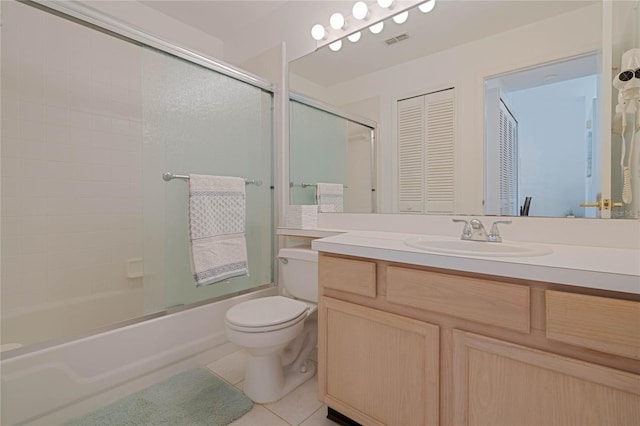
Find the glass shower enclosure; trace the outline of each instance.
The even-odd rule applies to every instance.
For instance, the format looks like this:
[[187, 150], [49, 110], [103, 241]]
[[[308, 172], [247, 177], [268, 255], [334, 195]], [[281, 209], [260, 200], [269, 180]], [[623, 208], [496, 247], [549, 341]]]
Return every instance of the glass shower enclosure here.
[[[273, 154], [272, 90], [269, 83], [254, 77], [255, 84], [216, 71], [203, 56], [175, 55], [137, 40], [79, 22], [31, 3], [3, 2], [1, 36], [2, 85], [1, 194], [1, 296], [2, 348], [7, 350], [76, 335], [178, 306], [188, 306], [249, 291], [273, 283]], [[249, 275], [196, 289], [191, 269], [188, 227], [188, 181], [178, 179], [163, 181], [162, 174], [168, 172], [182, 175], [197, 174], [243, 177], [263, 184], [246, 186], [246, 227]]]

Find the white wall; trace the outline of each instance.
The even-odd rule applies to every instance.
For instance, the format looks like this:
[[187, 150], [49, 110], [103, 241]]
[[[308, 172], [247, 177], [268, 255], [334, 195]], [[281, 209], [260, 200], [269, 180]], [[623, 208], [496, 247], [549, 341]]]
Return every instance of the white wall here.
[[380, 127], [380, 140], [378, 144], [378, 157], [381, 162], [378, 177], [379, 200], [384, 212], [393, 211], [396, 176], [395, 160], [396, 150], [393, 134], [395, 127], [395, 112], [394, 105], [397, 99], [454, 86], [457, 90], [457, 122], [461, 124], [458, 128], [456, 186], [457, 190], [456, 211], [467, 213], [482, 214], [482, 206], [484, 178], [483, 83], [485, 78], [513, 70], [598, 50], [601, 46], [601, 4], [597, 4], [575, 11], [479, 40], [326, 88], [325, 100], [333, 105], [344, 106], [364, 99], [378, 96], [381, 100], [378, 119]]
[[97, 10], [144, 32], [182, 47], [216, 58], [224, 58], [224, 44], [221, 40], [166, 15], [137, 1], [101, 1], [81, 0], [81, 2]]

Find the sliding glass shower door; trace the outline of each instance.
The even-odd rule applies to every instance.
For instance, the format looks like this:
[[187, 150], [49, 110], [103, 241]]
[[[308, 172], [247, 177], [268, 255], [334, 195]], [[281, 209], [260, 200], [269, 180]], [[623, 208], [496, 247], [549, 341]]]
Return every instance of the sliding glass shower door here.
[[[224, 297], [272, 282], [272, 93], [215, 71], [215, 63], [181, 49], [180, 53], [210, 68], [156, 50], [139, 41], [104, 31], [32, 3], [2, 2], [1, 49], [1, 220], [0, 351], [90, 333], [172, 307]], [[197, 289], [192, 276], [188, 236], [188, 182], [183, 180], [163, 181], [162, 173], [236, 176], [262, 181], [262, 186], [247, 185], [247, 244], [250, 275]], [[262, 88], [270, 84], [257, 78], [246, 78]]]
[[[272, 95], [258, 88], [150, 48], [145, 48], [143, 54], [143, 150], [146, 200], [144, 206], [145, 222], [150, 224], [145, 232], [145, 287], [151, 292], [164, 291], [164, 295], [148, 299], [150, 311], [159, 309], [151, 303], [156, 300], [168, 307], [178, 306], [237, 292], [271, 282], [272, 224], [271, 182], [272, 168], [271, 142], [272, 138]], [[195, 287], [190, 261], [188, 207], [188, 181], [177, 179], [166, 182], [160, 178], [165, 171], [181, 175], [198, 174], [242, 177], [257, 182], [246, 186], [247, 228], [249, 276], [229, 280], [204, 287]], [[164, 236], [157, 235], [158, 228], [164, 230]], [[157, 220], [164, 223], [151, 225]]]

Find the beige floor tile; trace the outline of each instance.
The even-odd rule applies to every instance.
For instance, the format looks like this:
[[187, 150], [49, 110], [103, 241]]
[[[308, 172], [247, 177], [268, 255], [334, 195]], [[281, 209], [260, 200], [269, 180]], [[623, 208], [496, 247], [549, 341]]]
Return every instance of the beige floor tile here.
[[236, 421], [230, 424], [230, 426], [290, 426], [288, 423], [262, 406], [255, 403], [253, 409]]
[[211, 363], [207, 365], [208, 369], [228, 382], [234, 385], [244, 380], [245, 368], [248, 357], [248, 353], [243, 350], [239, 350]]
[[332, 421], [326, 418], [327, 414], [327, 405], [322, 405], [321, 407], [302, 423], [300, 426], [334, 426], [337, 424]]
[[301, 423], [322, 406], [322, 402], [319, 401], [317, 395], [317, 376], [315, 376], [303, 384], [277, 402], [265, 404], [265, 407], [285, 420], [292, 425], [298, 425]]

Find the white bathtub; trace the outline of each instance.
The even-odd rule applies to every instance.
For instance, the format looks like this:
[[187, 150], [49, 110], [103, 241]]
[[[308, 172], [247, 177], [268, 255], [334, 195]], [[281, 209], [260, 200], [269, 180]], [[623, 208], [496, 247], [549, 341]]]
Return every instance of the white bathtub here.
[[88, 412], [186, 369], [207, 364], [235, 350], [234, 346], [227, 341], [224, 330], [224, 314], [231, 306], [245, 300], [277, 294], [277, 289], [274, 287], [164, 316], [51, 347], [2, 360], [0, 366], [2, 385], [1, 393], [2, 415], [0, 422], [4, 426], [19, 423], [52, 425], [61, 423], [68, 419]]
[[74, 335], [129, 319], [139, 317], [143, 314], [143, 288], [134, 288], [75, 298], [21, 309], [11, 312], [3, 312], [1, 320], [2, 351], [9, 345], [19, 345], [24, 346], [43, 341]]

